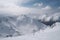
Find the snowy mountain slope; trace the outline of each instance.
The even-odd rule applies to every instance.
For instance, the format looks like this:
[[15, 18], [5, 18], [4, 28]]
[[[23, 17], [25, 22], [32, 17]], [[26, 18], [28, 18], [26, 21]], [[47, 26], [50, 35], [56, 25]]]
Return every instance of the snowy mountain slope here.
[[[21, 35], [25, 34], [23, 35], [27, 34], [34, 33], [40, 30], [41, 29], [45, 29], [47, 26], [40, 22], [36, 19], [32, 19], [32, 18], [25, 16], [27, 15], [17, 16], [9, 16], [4, 15], [0, 16], [0, 31], [1, 37], [6, 37], [11, 36], [17, 35]], [[4, 36], [4, 35], [5, 35], [6, 36]]]
[[[36, 19], [33, 19], [25, 15], [24, 14], [23, 19], [21, 16], [17, 19], [17, 27], [18, 25], [17, 30], [21, 31], [19, 32], [23, 34], [27, 33], [25, 34], [29, 33], [33, 33], [35, 30], [35, 32], [41, 30], [39, 29], [44, 29], [44, 27], [48, 27], [47, 26], [40, 22]], [[19, 20], [20, 17], [22, 18], [20, 19]]]
[[43, 24], [51, 26], [52, 25], [57, 22], [60, 22], [60, 13], [55, 13], [51, 14], [45, 13], [43, 14], [26, 14], [30, 17], [35, 19], [39, 19], [37, 20], [43, 23]]
[[[45, 30], [47, 27], [52, 27], [50, 28], [56, 27], [52, 24], [54, 24], [57, 22], [60, 22], [59, 19], [60, 21], [60, 17], [59, 14], [56, 14], [48, 16], [47, 14], [42, 14], [44, 15], [40, 14], [42, 15], [36, 14], [38, 15], [21, 15], [17, 16], [16, 15], [14, 16], [13, 16], [9, 15], [11, 16], [7, 15], [1, 15], [0, 18], [0, 29], [1, 33], [0, 31], [1, 36], [0, 37], [6, 37], [11, 36], [9, 37], [21, 35], [31, 34], [33, 34], [31, 33], [36, 34], [34, 33], [40, 30]], [[51, 26], [49, 26], [50, 24], [51, 24]], [[55, 19], [55, 17], [56, 17], [56, 18]], [[51, 23], [51, 22], [52, 22], [53, 23]]]
[[38, 31], [33, 35], [33, 34], [26, 35], [15, 37], [3, 38], [4, 39], [0, 38], [2, 40], [60, 40], [60, 34], [59, 36], [60, 32], [60, 26], [59, 28], [60, 24], [60, 23], [56, 22], [58, 23], [53, 24], [55, 25], [53, 29], [49, 28], [49, 27], [44, 30]]
[[[10, 19], [10, 17], [4, 15], [4, 16], [2, 15], [0, 16], [0, 34], [1, 36], [0, 37], [8, 37], [8, 36], [11, 36], [16, 33], [16, 30], [13, 28], [13, 25], [11, 24], [11, 21], [13, 21], [12, 19]], [[12, 22], [12, 23], [14, 23]], [[14, 26], [15, 26], [15, 25]]]

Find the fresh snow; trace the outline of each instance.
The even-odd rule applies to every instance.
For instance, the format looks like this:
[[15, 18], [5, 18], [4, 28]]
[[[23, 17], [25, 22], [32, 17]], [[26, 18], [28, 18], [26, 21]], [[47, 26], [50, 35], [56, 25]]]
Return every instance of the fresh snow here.
[[56, 26], [53, 28], [52, 29], [50, 28], [49, 27], [44, 30], [41, 30], [35, 33], [34, 35], [32, 34], [25, 35], [16, 37], [12, 37], [4, 38], [0, 38], [0, 40], [60, 40], [60, 26], [59, 28], [60, 24], [60, 23], [55, 23]]

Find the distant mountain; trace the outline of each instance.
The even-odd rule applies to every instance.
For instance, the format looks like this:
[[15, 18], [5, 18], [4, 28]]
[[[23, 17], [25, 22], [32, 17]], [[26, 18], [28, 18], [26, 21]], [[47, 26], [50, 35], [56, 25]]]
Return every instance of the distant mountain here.
[[36, 19], [30, 18], [29, 16], [25, 15], [21, 16], [19, 16], [17, 20], [17, 27], [18, 25], [17, 30], [19, 30], [21, 34], [23, 34], [32, 33], [40, 30], [41, 29], [45, 29], [47, 26], [44, 24], [40, 22]]
[[52, 27], [53, 24], [57, 22], [60, 22], [60, 16], [54, 15], [53, 16], [51, 15], [47, 16], [46, 14], [43, 15], [41, 14], [42, 15], [38, 14], [33, 15], [35, 14], [31, 15], [33, 14], [29, 15], [31, 14], [28, 14], [24, 15], [0, 15], [0, 37], [9, 37], [21, 35], [29, 34], [33, 33], [33, 34], [38, 31], [41, 30], [43, 30], [47, 28], [48, 27]]

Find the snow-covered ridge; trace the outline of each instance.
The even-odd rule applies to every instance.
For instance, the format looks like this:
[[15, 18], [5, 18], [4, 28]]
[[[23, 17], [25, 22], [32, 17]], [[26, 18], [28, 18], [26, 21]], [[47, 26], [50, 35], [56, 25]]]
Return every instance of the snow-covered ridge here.
[[[54, 27], [54, 26], [50, 26], [56, 23], [56, 22], [60, 22], [60, 16], [59, 16], [55, 14], [53, 15], [48, 16], [44, 14], [44, 15], [39, 15], [38, 13], [37, 15], [19, 15], [19, 16], [17, 16], [15, 15], [15, 16], [12, 16], [11, 15], [9, 16], [9, 15], [2, 15], [0, 16], [0, 37], [12, 37], [12, 36], [25, 35], [25, 34], [30, 34], [30, 33], [33, 33], [34, 34], [36, 32], [40, 30], [43, 30], [46, 29], [47, 27]], [[50, 25], [50, 24], [52, 24]], [[55, 17], [56, 16], [56, 17]]]
[[45, 25], [49, 25], [50, 26], [55, 23], [58, 22], [60, 22], [60, 13], [49, 14], [45, 13], [47, 14], [28, 14], [29, 17], [37, 19], [41, 22], [45, 24]]

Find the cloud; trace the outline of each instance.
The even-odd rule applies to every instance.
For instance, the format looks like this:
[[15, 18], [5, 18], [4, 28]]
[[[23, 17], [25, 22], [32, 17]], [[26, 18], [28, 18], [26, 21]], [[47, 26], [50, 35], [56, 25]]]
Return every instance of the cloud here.
[[27, 13], [27, 10], [29, 13], [29, 8], [21, 7], [14, 5], [15, 6], [11, 6], [7, 7], [9, 6], [2, 8], [0, 8], [0, 11], [9, 12], [13, 13], [14, 14], [18, 14]]
[[[43, 22], [49, 22], [47, 24], [52, 24], [54, 21], [58, 21], [59, 22], [60, 19], [60, 7], [59, 6], [60, 4], [58, 4], [60, 1], [59, 2], [58, 1], [56, 2], [56, 0], [55, 1], [53, 0], [53, 1], [50, 1], [50, 0], [47, 1], [47, 0], [46, 1], [43, 1], [41, 0], [41, 3], [40, 2], [38, 2], [39, 0], [37, 2], [32, 0], [0, 0], [0, 14], [9, 14], [12, 15], [13, 14], [13, 15], [29, 14], [30, 13], [30, 14], [39, 14], [39, 17], [36, 15], [37, 17], [36, 17], [37, 19], [39, 18], [39, 19], [41, 19]], [[56, 2], [55, 4], [54, 2]], [[24, 4], [24, 6], [22, 6]], [[55, 6], [56, 4], [57, 6]], [[51, 23], [52, 20], [52, 23]], [[51, 3], [51, 2], [53, 2]], [[53, 7], [55, 7], [53, 8]], [[40, 14], [42, 14], [40, 15]], [[32, 16], [32, 17], [34, 17]], [[50, 2], [49, 1], [50, 1]], [[56, 3], [57, 3], [57, 4]], [[58, 5], [57, 5], [58, 4]], [[57, 8], [56, 7], [57, 7]]]
[[[22, 14], [35, 13], [39, 14], [43, 13], [41, 14], [46, 13], [53, 13], [59, 11], [59, 9], [53, 9], [50, 5], [44, 6], [44, 3], [43, 2], [39, 3], [40, 2], [34, 3], [34, 2], [29, 4], [28, 2], [32, 2], [34, 0], [0, 0], [0, 15], [2, 11], [3, 12], [10, 14], [16, 14], [17, 15]], [[32, 5], [33, 7], [30, 7], [30, 8], [26, 6], [27, 7], [21, 6], [25, 3], [27, 3], [27, 5]], [[34, 7], [35, 5], [37, 7]]]
[[23, 3], [23, 6], [30, 7], [32, 7], [34, 5], [32, 4], [39, 3], [40, 6], [40, 3], [43, 3], [45, 7], [46, 6], [48, 5], [54, 8], [56, 8], [60, 6], [60, 0], [44, 0], [46, 1], [42, 0], [31, 0], [33, 1], [30, 0], [29, 2], [25, 3]]
[[43, 3], [36, 3], [32, 5], [35, 7], [42, 7], [43, 5]]
[[22, 2], [19, 4], [23, 3], [23, 0], [0, 0], [0, 10], [1, 12], [5, 12], [9, 14], [10, 13], [15, 14], [19, 14], [20, 12], [20, 14], [29, 12], [28, 8], [29, 9], [30, 8], [22, 7], [17, 5], [18, 2]]

